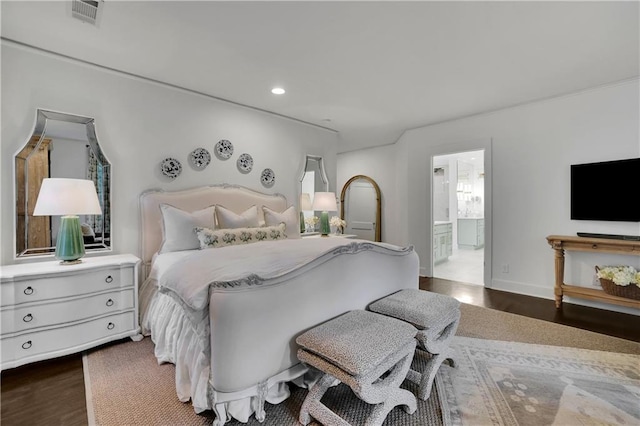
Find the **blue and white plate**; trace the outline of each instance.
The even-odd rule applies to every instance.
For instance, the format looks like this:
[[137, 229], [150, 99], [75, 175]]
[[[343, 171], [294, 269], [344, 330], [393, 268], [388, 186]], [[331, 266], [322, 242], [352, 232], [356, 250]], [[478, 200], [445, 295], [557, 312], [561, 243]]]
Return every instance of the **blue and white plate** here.
[[268, 168], [266, 168], [262, 171], [261, 176], [261, 181], [264, 186], [272, 186], [275, 182], [275, 174], [272, 169]]
[[232, 143], [228, 140], [222, 139], [216, 143], [215, 148], [216, 155], [220, 158], [225, 160], [230, 158], [234, 152], [234, 148]]
[[247, 153], [242, 153], [239, 157], [237, 161], [237, 166], [239, 170], [245, 173], [247, 173], [251, 171], [253, 166], [253, 160], [251, 155]]
[[208, 150], [202, 148], [198, 148], [190, 153], [190, 157], [192, 162], [195, 167], [199, 169], [203, 169], [208, 166], [211, 160], [211, 156]]
[[173, 158], [165, 158], [161, 163], [161, 170], [164, 175], [174, 179], [179, 176], [182, 170], [182, 165], [177, 159]]

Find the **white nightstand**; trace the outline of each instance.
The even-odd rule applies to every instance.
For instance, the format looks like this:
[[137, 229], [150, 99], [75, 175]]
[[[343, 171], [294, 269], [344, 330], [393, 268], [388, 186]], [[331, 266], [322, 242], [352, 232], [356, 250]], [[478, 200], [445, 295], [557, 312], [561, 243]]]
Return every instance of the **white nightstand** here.
[[127, 337], [137, 340], [142, 339], [138, 319], [138, 304], [137, 283], [139, 259], [131, 254], [83, 258], [81, 263], [74, 265], [60, 265], [59, 261], [53, 261], [2, 266], [0, 273], [1, 354], [0, 369], [4, 370], [33, 362], [74, 353], [111, 341]]
[[[333, 238], [357, 238], [357, 235], [353, 234], [328, 234], [328, 237]], [[318, 232], [315, 232], [311, 233], [302, 233], [301, 236], [303, 238], [320, 238], [322, 237], [320, 233]]]

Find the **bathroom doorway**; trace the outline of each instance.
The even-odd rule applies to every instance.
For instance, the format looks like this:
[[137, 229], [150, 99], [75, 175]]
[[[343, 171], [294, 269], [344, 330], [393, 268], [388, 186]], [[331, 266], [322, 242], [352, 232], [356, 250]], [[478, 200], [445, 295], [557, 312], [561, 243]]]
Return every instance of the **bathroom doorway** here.
[[485, 285], [485, 177], [484, 150], [474, 150], [433, 156], [432, 194], [433, 242], [433, 277], [479, 285]]

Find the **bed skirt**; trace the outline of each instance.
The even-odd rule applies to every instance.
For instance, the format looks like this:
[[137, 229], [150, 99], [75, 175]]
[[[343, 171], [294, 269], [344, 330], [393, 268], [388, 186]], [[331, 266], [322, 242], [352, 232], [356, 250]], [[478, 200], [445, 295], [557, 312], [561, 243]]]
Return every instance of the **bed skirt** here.
[[171, 363], [176, 366], [175, 375], [176, 392], [179, 400], [183, 402], [191, 400], [196, 414], [208, 410], [215, 410], [217, 417], [214, 424], [222, 424], [232, 417], [245, 424], [254, 412], [257, 419], [264, 418], [264, 401], [277, 405], [291, 395], [286, 382], [292, 381], [299, 386], [307, 387], [317, 379], [315, 373], [303, 378], [308, 369], [300, 364], [289, 369], [252, 388], [235, 393], [218, 393], [209, 386], [210, 372], [209, 348], [204, 348], [193, 327], [179, 304], [171, 297], [158, 292], [151, 286], [144, 286], [141, 290], [141, 304], [145, 308], [141, 315], [141, 323], [143, 334], [150, 336], [155, 346], [154, 352], [159, 363]]

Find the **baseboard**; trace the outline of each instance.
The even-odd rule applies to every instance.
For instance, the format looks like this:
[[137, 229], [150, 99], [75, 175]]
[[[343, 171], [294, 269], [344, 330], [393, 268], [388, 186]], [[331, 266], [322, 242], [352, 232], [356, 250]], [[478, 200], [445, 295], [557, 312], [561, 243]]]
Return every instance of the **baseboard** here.
[[530, 284], [512, 281], [493, 279], [492, 282], [491, 289], [509, 292], [519, 294], [553, 300], [554, 298], [554, 293], [553, 288], [542, 287]]

